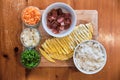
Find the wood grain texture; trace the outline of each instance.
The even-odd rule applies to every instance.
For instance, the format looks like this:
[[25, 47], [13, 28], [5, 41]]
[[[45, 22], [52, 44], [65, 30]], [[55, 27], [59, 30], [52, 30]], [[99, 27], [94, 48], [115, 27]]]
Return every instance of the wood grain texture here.
[[[120, 53], [119, 55], [120, 49], [120, 26], [119, 28], [120, 22], [120, 0], [0, 0], [0, 47], [0, 80], [89, 80], [120, 80], [120, 57], [119, 59]], [[103, 70], [100, 72], [96, 74], [92, 75], [86, 75], [81, 73], [75, 68], [68, 67], [64, 68], [38, 68], [31, 70], [27, 70], [22, 67], [19, 62], [19, 56], [22, 50], [22, 44], [20, 43], [19, 36], [22, 29], [21, 21], [20, 18], [20, 14], [23, 8], [24, 8], [27, 6], [31, 5], [39, 7], [40, 9], [44, 9], [49, 5], [54, 2], [58, 2], [56, 1], [63, 2], [64, 2], [70, 5], [75, 9], [82, 10], [98, 10], [99, 16], [99, 21], [98, 19], [99, 27], [99, 34], [98, 39], [105, 47], [107, 51], [107, 57], [108, 55], [107, 63]]]

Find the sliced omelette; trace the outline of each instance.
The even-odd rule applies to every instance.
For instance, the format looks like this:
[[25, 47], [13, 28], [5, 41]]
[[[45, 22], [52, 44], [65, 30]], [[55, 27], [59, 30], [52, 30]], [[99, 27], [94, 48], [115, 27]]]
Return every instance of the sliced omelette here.
[[39, 47], [39, 49], [41, 53], [47, 60], [51, 62], [55, 62], [55, 60], [67, 60], [71, 58], [72, 58], [75, 47], [80, 43], [86, 40], [91, 40], [93, 36], [93, 25], [90, 23], [86, 24], [81, 24], [75, 27], [75, 29], [67, 36], [60, 38], [55, 38], [47, 39], [42, 45], [40, 49]]

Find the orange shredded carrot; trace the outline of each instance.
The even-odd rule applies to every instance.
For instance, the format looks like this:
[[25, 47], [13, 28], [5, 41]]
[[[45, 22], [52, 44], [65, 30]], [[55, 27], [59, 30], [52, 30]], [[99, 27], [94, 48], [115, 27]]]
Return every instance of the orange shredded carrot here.
[[25, 8], [22, 13], [22, 18], [23, 22], [24, 22], [30, 25], [34, 25], [38, 23], [40, 21], [41, 15], [40, 11], [36, 8], [34, 7], [27, 7], [29, 8]]

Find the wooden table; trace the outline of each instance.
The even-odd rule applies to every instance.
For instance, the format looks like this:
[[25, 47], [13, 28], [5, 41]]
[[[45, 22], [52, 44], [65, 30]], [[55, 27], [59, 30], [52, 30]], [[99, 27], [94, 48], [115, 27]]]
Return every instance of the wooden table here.
[[[120, 80], [120, 54], [120, 28], [120, 0], [73, 0], [0, 0], [0, 47], [0, 80], [89, 80]], [[92, 75], [87, 75], [80, 73], [77, 69], [73, 67], [57, 68], [48, 68], [50, 67], [44, 68], [42, 67], [31, 70], [24, 69], [20, 64], [19, 61], [19, 56], [22, 51], [22, 44], [20, 43], [19, 36], [22, 29], [22, 26], [20, 18], [21, 11], [27, 6], [31, 5], [39, 7], [40, 9], [44, 9], [50, 4], [58, 1], [64, 2], [70, 5], [75, 9], [82, 10], [98, 10], [99, 16], [99, 22], [98, 20], [99, 26], [99, 34], [98, 39], [105, 47], [107, 51], [107, 57], [108, 55], [107, 63], [103, 70], [100, 72], [96, 74]]]

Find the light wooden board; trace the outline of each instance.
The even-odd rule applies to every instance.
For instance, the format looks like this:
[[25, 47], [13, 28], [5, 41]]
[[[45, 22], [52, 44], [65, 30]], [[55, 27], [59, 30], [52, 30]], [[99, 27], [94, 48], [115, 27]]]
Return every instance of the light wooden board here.
[[[98, 33], [98, 12], [95, 10], [75, 10], [77, 17], [77, 24], [75, 25], [78, 25], [82, 23], [84, 24], [87, 23], [91, 22], [92, 23], [94, 28], [93, 39], [97, 39]], [[73, 67], [74, 65], [72, 57], [70, 60], [64, 61], [57, 61], [54, 63], [50, 62], [47, 60], [42, 56], [41, 59], [41, 61], [38, 67]], [[40, 43], [36, 49], [39, 51], [39, 49], [37, 48], [41, 47], [41, 44], [44, 43], [45, 40], [49, 38], [53, 38], [48, 34], [46, 33], [42, 26], [42, 23], [40, 23], [40, 27], [39, 25], [38, 30], [39, 30], [41, 35], [41, 39]], [[41, 10], [41, 13], [45, 12], [43, 11], [45, 10]], [[23, 30], [25, 28], [24, 26]]]
[[[81, 23], [85, 23], [89, 22], [93, 23], [94, 27], [94, 35], [93, 39], [97, 39], [98, 33], [98, 12], [95, 10], [75, 10], [77, 17], [77, 25], [79, 25]], [[74, 66], [73, 59], [72, 59], [65, 61], [56, 61], [56, 63], [48, 62], [50, 61], [46, 60], [42, 55], [41, 60], [41, 61], [38, 67], [73, 67]], [[46, 33], [42, 26], [42, 23], [38, 28], [41, 34], [42, 40], [41, 38], [40, 44], [37, 48], [38, 51], [38, 49], [42, 43], [44, 43], [45, 40], [49, 38], [51, 38], [51, 36]], [[43, 13], [43, 10], [40, 11]]]

